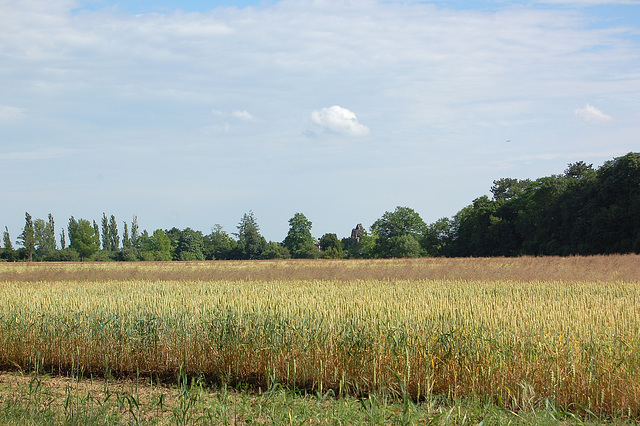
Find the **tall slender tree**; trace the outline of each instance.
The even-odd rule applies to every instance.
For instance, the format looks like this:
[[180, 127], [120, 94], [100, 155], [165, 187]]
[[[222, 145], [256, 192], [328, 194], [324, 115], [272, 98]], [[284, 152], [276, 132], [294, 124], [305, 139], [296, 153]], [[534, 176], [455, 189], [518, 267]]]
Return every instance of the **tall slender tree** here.
[[2, 254], [3, 258], [9, 261], [13, 261], [14, 259], [14, 251], [10, 236], [8, 229], [5, 225], [5, 229], [3, 233], [3, 242], [4, 250]]
[[61, 232], [60, 238], [61, 246], [61, 250], [64, 250], [66, 247], [66, 240], [65, 229], [63, 228]]
[[116, 252], [119, 248], [119, 244], [120, 244], [117, 225], [116, 219], [114, 215], [111, 215], [109, 222], [108, 230], [108, 234], [110, 249], [112, 252]]
[[102, 246], [102, 250], [107, 251], [111, 251], [109, 231], [109, 223], [106, 215], [103, 211], [103, 216], [101, 222], [101, 228]]
[[22, 232], [18, 238], [21, 243], [25, 249], [28, 256], [29, 261], [32, 261], [35, 248], [35, 233], [34, 226], [31, 215], [27, 212], [25, 212], [25, 225]]
[[56, 250], [55, 231], [55, 223], [53, 217], [50, 212], [48, 215], [48, 221], [45, 226], [45, 248], [46, 254], [52, 254]]
[[96, 221], [94, 219], [93, 221], [93, 226], [95, 234], [95, 235], [98, 239], [98, 250], [100, 246], [100, 232], [99, 227]]

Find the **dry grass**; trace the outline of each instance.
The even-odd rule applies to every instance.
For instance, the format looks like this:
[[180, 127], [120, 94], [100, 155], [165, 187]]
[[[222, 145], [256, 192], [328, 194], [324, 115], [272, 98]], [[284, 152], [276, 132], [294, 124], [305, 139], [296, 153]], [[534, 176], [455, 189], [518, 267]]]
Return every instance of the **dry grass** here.
[[0, 263], [0, 282], [39, 281], [88, 281], [97, 282], [127, 280], [192, 281], [247, 280], [267, 281], [278, 280], [321, 280], [342, 281], [365, 280], [414, 280], [437, 279], [472, 280], [558, 281], [634, 281], [640, 277], [640, 255], [631, 255], [552, 257], [487, 258], [430, 258], [408, 259], [324, 260], [216, 261], [192, 262], [136, 262], [76, 263], [70, 262]]
[[110, 264], [0, 265], [0, 349], [0, 367], [30, 369], [37, 365], [52, 373], [140, 375], [175, 379], [181, 370], [217, 383], [247, 383], [263, 390], [277, 382], [322, 393], [331, 388], [338, 394], [365, 395], [372, 392], [389, 392], [418, 399], [426, 395], [440, 394], [452, 398], [478, 398], [518, 411], [551, 402], [570, 411], [638, 416], [640, 412], [640, 295], [638, 256], [601, 256], [580, 258], [442, 259], [353, 261], [294, 261]]

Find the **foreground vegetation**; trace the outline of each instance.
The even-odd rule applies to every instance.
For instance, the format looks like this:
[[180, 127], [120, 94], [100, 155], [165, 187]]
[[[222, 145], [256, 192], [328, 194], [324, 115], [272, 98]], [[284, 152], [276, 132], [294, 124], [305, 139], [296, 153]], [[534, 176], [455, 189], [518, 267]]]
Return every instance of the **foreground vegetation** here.
[[639, 256], [564, 258], [431, 259], [403, 260], [159, 263], [129, 264], [0, 264], [0, 367], [8, 370], [80, 377], [135, 378], [183, 385], [191, 380], [220, 389], [248, 389], [259, 400], [279, 389], [281, 399], [305, 393], [317, 399], [335, 395], [327, 404], [334, 407], [358, 401], [360, 417], [368, 404], [389, 404], [388, 412], [416, 414], [412, 419], [431, 419], [452, 409], [450, 403], [465, 401], [459, 408], [477, 421], [494, 409], [502, 413], [564, 413], [584, 418], [638, 419], [640, 412], [640, 317]]

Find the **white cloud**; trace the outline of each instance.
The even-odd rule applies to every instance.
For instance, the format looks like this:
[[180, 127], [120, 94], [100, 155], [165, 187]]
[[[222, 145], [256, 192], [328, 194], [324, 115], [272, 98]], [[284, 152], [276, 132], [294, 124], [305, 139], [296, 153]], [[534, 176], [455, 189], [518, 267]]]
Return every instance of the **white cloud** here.
[[578, 108], [574, 110], [575, 116], [580, 119], [590, 123], [606, 123], [612, 121], [613, 119], [611, 116], [604, 113], [600, 110], [592, 105], [587, 104], [582, 108]]
[[246, 121], [251, 121], [255, 118], [250, 113], [245, 110], [240, 111], [238, 110], [232, 113], [232, 116], [235, 118]]
[[236, 119], [246, 121], [250, 121], [254, 120], [253, 115], [246, 110], [236, 110], [231, 112], [220, 110], [212, 110], [212, 114], [219, 117], [228, 118], [230, 117]]
[[352, 136], [363, 136], [368, 135], [370, 131], [368, 127], [358, 122], [356, 115], [351, 111], [345, 108], [338, 106], [332, 106], [328, 108], [323, 108], [319, 111], [314, 111], [311, 115], [312, 120], [317, 124], [331, 131], [342, 134]]

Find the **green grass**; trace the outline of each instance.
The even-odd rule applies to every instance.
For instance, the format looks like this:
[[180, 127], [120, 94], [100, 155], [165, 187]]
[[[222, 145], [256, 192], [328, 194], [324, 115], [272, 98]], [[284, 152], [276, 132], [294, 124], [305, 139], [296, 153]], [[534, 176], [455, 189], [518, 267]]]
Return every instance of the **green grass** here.
[[270, 388], [260, 392], [253, 392], [225, 387], [206, 387], [202, 380], [183, 378], [170, 388], [145, 381], [96, 381], [78, 378], [55, 378], [39, 375], [22, 376], [15, 373], [11, 375], [4, 374], [0, 387], [0, 425], [129, 425], [134, 424], [157, 425], [185, 425], [200, 424], [223, 425], [252, 424], [284, 424], [288, 425], [317, 424], [348, 425], [368, 424], [493, 425], [510, 424], [514, 425], [597, 424], [636, 424], [623, 416], [612, 418], [599, 418], [592, 416], [580, 419], [573, 414], [559, 410], [549, 401], [542, 407], [514, 411], [503, 409], [479, 399], [468, 401], [449, 401], [443, 396], [432, 396], [417, 403], [400, 395], [376, 394], [362, 399], [351, 397], [335, 397], [332, 392], [311, 394], [292, 390], [275, 383]]

